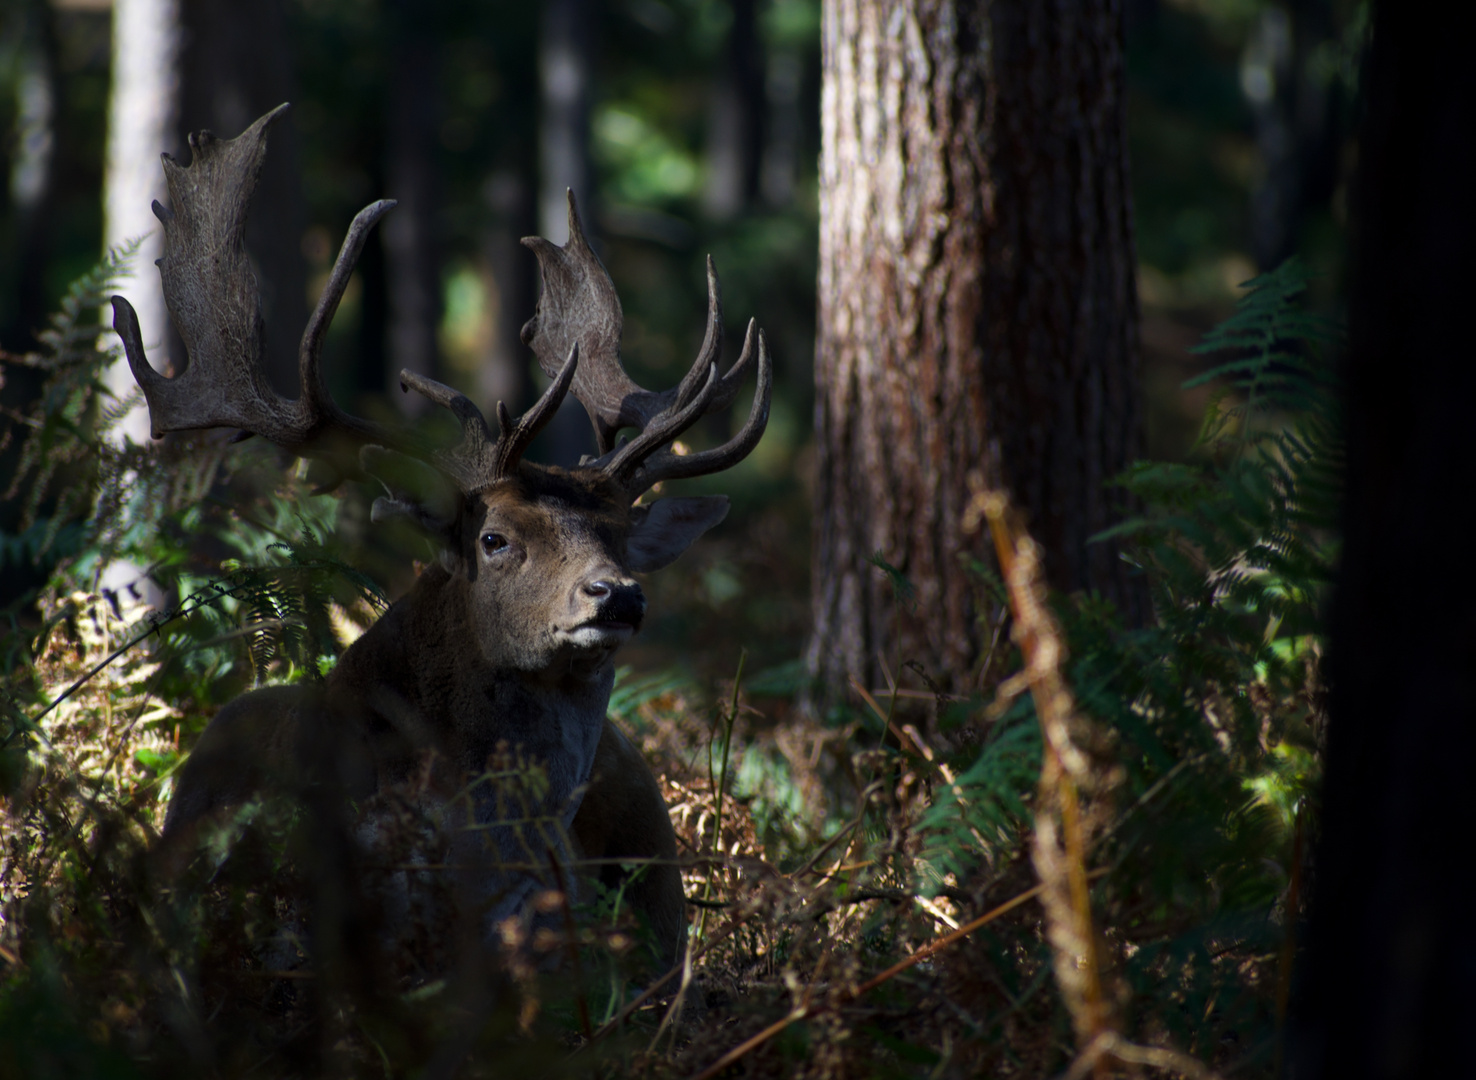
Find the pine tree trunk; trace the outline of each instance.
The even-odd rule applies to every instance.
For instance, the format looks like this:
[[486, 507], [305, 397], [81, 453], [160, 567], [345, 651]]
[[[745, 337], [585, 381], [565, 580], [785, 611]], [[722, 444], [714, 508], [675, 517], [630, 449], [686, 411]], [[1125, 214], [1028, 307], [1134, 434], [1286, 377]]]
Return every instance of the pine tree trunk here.
[[[988, 559], [986, 536], [964, 534], [971, 475], [1008, 488], [1046, 552], [1048, 577], [1058, 589], [1095, 589], [1137, 613], [1137, 592], [1111, 546], [1087, 541], [1113, 522], [1114, 493], [1103, 484], [1140, 453], [1135, 266], [1127, 167], [1120, 4], [1107, 0], [1060, 8], [1021, 0], [991, 3], [938, 0], [827, 0], [824, 5], [819, 326], [816, 363], [818, 458], [811, 669], [834, 694], [851, 677], [873, 679], [879, 652], [889, 665], [913, 660], [951, 691], [970, 690], [992, 629], [967, 562]], [[874, 553], [901, 571], [915, 588], [915, 603], [898, 604], [886, 577], [869, 563]]]

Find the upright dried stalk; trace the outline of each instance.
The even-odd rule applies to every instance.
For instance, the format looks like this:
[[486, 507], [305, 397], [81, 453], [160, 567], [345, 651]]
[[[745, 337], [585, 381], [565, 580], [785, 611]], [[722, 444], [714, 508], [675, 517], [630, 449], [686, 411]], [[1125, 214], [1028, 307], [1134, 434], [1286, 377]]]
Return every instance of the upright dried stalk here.
[[1106, 823], [1110, 792], [1121, 774], [1100, 753], [1107, 740], [1087, 718], [1079, 714], [1060, 671], [1066, 652], [1059, 628], [1048, 609], [1039, 548], [1012, 513], [1005, 494], [976, 485], [971, 517], [988, 519], [1014, 618], [1012, 635], [1022, 654], [1043, 737], [1044, 753], [1035, 817], [1031, 856], [1042, 886], [1041, 897], [1058, 986], [1072, 1018], [1080, 1050], [1102, 1045], [1100, 1036], [1116, 1030], [1113, 1003], [1119, 997], [1116, 982], [1102, 972], [1101, 943], [1093, 925], [1085, 859], [1093, 836]]

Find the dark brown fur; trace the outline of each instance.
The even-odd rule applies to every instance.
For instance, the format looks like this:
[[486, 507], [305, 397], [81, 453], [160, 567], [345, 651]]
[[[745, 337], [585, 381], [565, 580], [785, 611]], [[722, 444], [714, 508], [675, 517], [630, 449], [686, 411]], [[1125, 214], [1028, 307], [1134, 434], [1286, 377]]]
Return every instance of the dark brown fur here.
[[[589, 784], [569, 831], [588, 860], [675, 858], [675, 839], [656, 780], [638, 750], [606, 718], [615, 650], [629, 633], [584, 630], [611, 599], [589, 593], [593, 583], [640, 597], [628, 570], [663, 566], [725, 511], [725, 502], [679, 498], [628, 511], [618, 493], [559, 470], [524, 465], [517, 478], [466, 500], [448, 535], [447, 554], [346, 651], [324, 686], [265, 688], [244, 696], [218, 713], [180, 773], [164, 829], [166, 843], [179, 849], [197, 821], [265, 790], [329, 789], [358, 802], [407, 780], [429, 750], [466, 776], [479, 774], [499, 745], [522, 752], [549, 770], [549, 808], [556, 810], [583, 785]], [[678, 869], [665, 863], [644, 869], [626, 892], [630, 903], [651, 928], [659, 958], [673, 962], [685, 934], [684, 898]], [[608, 862], [591, 872], [608, 886], [620, 886], [625, 872]]]

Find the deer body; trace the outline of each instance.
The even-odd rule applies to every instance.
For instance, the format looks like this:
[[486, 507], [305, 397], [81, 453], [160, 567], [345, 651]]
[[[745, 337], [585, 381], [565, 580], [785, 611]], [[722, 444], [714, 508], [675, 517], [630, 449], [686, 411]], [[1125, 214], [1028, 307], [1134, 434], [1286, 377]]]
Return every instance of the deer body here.
[[[549, 784], [541, 808], [573, 832], [586, 859], [675, 858], [675, 841], [655, 780], [640, 754], [607, 718], [616, 649], [639, 628], [646, 604], [627, 568], [655, 569], [725, 514], [726, 499], [676, 499], [674, 512], [640, 513], [633, 529], [622, 503], [560, 470], [524, 465], [521, 473], [463, 508], [470, 555], [443, 558], [347, 650], [323, 686], [268, 687], [240, 697], [218, 713], [182, 770], [163, 828], [166, 843], [178, 843], [198, 820], [267, 790], [327, 786], [338, 797], [361, 802], [408, 780], [430, 751], [449, 764], [455, 777], [477, 776], [500, 744], [543, 766]], [[634, 886], [633, 903], [652, 928], [661, 959], [673, 960], [685, 926], [680, 876], [674, 865], [651, 866]], [[492, 922], [517, 910], [536, 880], [529, 874], [518, 880], [495, 879], [483, 890], [498, 894], [486, 915]], [[509, 835], [503, 861], [519, 861], [519, 838]], [[591, 779], [595, 793], [583, 818], [576, 816]], [[619, 884], [619, 867], [606, 866], [605, 882]], [[576, 853], [555, 849], [553, 856], [568, 864]]]
[[[190, 359], [182, 375], [167, 379], [148, 366], [132, 307], [114, 297], [115, 325], [149, 405], [153, 433], [229, 426], [328, 463], [338, 477], [375, 477], [391, 494], [374, 502], [374, 520], [406, 516], [438, 542], [442, 558], [347, 651], [323, 686], [260, 689], [223, 708], [182, 770], [165, 822], [165, 842], [178, 847], [201, 818], [277, 786], [327, 806], [331, 818], [353, 801], [370, 807], [356, 834], [369, 849], [382, 841], [394, 814], [383, 806], [409, 784], [422, 809], [460, 822], [448, 855], [487, 932], [501, 917], [521, 913], [537, 884], [536, 862], [560, 877], [575, 855], [565, 840], [570, 828], [587, 858], [673, 859], [674, 838], [657, 783], [636, 749], [606, 719], [617, 649], [639, 629], [647, 605], [632, 574], [660, 570], [727, 514], [725, 496], [640, 500], [656, 483], [719, 472], [747, 456], [764, 432], [772, 387], [772, 365], [762, 333], [750, 322], [743, 352], [727, 374], [718, 375], [722, 322], [716, 271], [708, 260], [708, 330], [693, 366], [677, 387], [656, 393], [633, 384], [619, 362], [622, 313], [613, 285], [584, 237], [572, 196], [566, 245], [528, 238], [545, 281], [536, 312], [521, 334], [553, 381], [540, 400], [516, 421], [499, 402], [497, 435], [474, 404], [450, 387], [407, 371], [400, 383], [451, 411], [463, 428], [458, 446], [432, 449], [416, 434], [349, 416], [333, 402], [318, 362], [324, 337], [368, 232], [394, 203], [374, 202], [356, 217], [301, 341], [301, 396], [289, 402], [275, 394], [262, 374], [260, 296], [243, 245], [245, 214], [263, 161], [267, 130], [286, 106], [263, 117], [233, 141], [192, 134], [189, 165], [164, 158], [171, 208], [154, 205], [165, 231], [164, 293]], [[568, 470], [524, 462], [523, 452], [568, 393], [584, 405], [595, 427], [599, 456]], [[658, 954], [672, 961], [685, 929], [680, 875], [671, 863], [651, 866], [628, 893], [656, 932]], [[730, 441], [714, 449], [678, 454], [672, 442], [705, 414], [727, 406], [755, 365], [758, 384], [747, 421]], [[487, 762], [509, 752], [540, 765], [548, 783], [511, 814]], [[409, 898], [416, 869], [396, 871]], [[606, 864], [598, 876], [614, 884], [620, 867]], [[622, 428], [637, 429], [630, 442], [615, 445]]]

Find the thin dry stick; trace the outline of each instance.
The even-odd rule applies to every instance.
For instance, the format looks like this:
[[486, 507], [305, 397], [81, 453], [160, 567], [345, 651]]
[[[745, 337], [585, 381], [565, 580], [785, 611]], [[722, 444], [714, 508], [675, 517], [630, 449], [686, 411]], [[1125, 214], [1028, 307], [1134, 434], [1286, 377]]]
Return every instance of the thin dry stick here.
[[592, 1029], [579, 955], [577, 929], [570, 905], [569, 894], [562, 869], [553, 850], [551, 846], [547, 850], [547, 856], [560, 896], [560, 904], [564, 920], [568, 951], [575, 984], [577, 1008], [583, 1034], [586, 1039], [592, 1038]]
[[867, 810], [872, 789], [868, 789], [862, 793], [861, 808], [856, 817], [816, 851], [806, 863], [786, 876], [791, 879], [799, 878], [810, 871], [834, 846], [850, 836], [854, 830], [860, 826]]
[[[991, 530], [1015, 620], [1014, 634], [1023, 654], [1045, 746], [1031, 855], [1043, 884], [1048, 934], [1055, 953], [1057, 981], [1077, 1029], [1078, 1046], [1092, 1045], [1111, 1025], [1103, 992], [1100, 962], [1085, 874], [1085, 842], [1079, 786], [1093, 779], [1089, 760], [1072, 738], [1073, 703], [1059, 672], [1063, 650], [1059, 633], [1045, 606], [1037, 549], [1028, 534], [1013, 521], [1004, 494], [982, 491], [976, 498]], [[1053, 805], [1059, 813], [1059, 839]], [[1092, 1067], [1100, 1071], [1100, 1058]]]
[[664, 1014], [656, 1032], [648, 1046], [648, 1054], [654, 1054], [663, 1033], [671, 1028], [671, 1046], [675, 1043], [676, 1035], [675, 1020], [680, 1014], [685, 1005], [686, 995], [692, 981], [693, 969], [693, 937], [689, 933], [685, 945], [681, 967], [681, 979], [676, 993]]
[[1219, 1075], [1192, 1056], [1171, 1048], [1143, 1046], [1129, 1042], [1111, 1030], [1102, 1033], [1083, 1050], [1058, 1080], [1080, 1080], [1111, 1057], [1132, 1065], [1144, 1065], [1178, 1074], [1193, 1080], [1219, 1080]]
[[[720, 850], [722, 841], [721, 831], [732, 736], [733, 729], [738, 711], [741, 681], [746, 660], [746, 648], [740, 650], [740, 657], [735, 678], [731, 705], [726, 718], [721, 769], [715, 792], [714, 848]], [[710, 866], [704, 885], [703, 900], [710, 900], [712, 891], [712, 871]], [[697, 934], [700, 938], [705, 931], [706, 912], [705, 908], [699, 916]], [[709, 773], [711, 777], [711, 759], [709, 755]]]
[[1285, 1046], [1285, 1031], [1296, 952], [1296, 934], [1301, 912], [1302, 870], [1304, 854], [1304, 816], [1299, 807], [1294, 818], [1294, 839], [1289, 882], [1285, 898], [1285, 929], [1279, 957], [1276, 991], [1276, 1028], [1278, 1036], [1274, 1058], [1275, 1074], [1281, 1076]]
[[982, 690], [992, 662], [1009, 610], [1008, 605], [1002, 605], [996, 620], [989, 647], [981, 664], [980, 671], [975, 684]]
[[[859, 684], [852, 680], [852, 685], [868, 700], [870, 705], [882, 718], [884, 725], [881, 739], [878, 744], [878, 750], [884, 743], [886, 735], [892, 728], [894, 711], [898, 699], [894, 691], [890, 697], [888, 710], [883, 714], [876, 703]], [[858, 811], [858, 825], [869, 808], [870, 796], [876, 785], [880, 765], [875, 765], [860, 795], [860, 807]], [[860, 830], [853, 828], [839, 859], [830, 871], [822, 875], [822, 879], [827, 879], [842, 871], [846, 864]], [[887, 677], [895, 692], [895, 684], [887, 673]], [[885, 664], [879, 654], [884, 672]]]
[[[618, 1027], [637, 1009], [653, 997], [674, 978], [685, 970], [685, 964], [674, 967], [664, 975], [655, 981], [611, 1019], [596, 1030], [585, 1045], [587, 1047], [601, 1040]], [[739, 928], [738, 920], [733, 920], [692, 954], [693, 963], [729, 937]]]
[[[894, 723], [892, 707], [884, 711], [871, 693], [852, 677], [850, 685], [883, 722], [887, 728], [897, 739], [901, 747], [921, 756], [922, 751], [915, 741]], [[905, 695], [894, 687], [887, 691], [891, 696], [890, 701], [894, 709], [896, 699]], [[924, 695], [930, 699], [933, 695]]]
[[1195, 1078], [1214, 1075], [1203, 1064], [1176, 1050], [1136, 1046], [1118, 1033], [1104, 986], [1098, 938], [1093, 925], [1086, 858], [1088, 844], [1081, 803], [1081, 789], [1099, 790], [1110, 782], [1100, 765], [1096, 769], [1072, 732], [1086, 729], [1060, 671], [1065, 651], [1059, 628], [1048, 610], [1037, 545], [1012, 516], [1004, 493], [985, 490], [979, 481], [968, 517], [987, 519], [1008, 591], [1015, 624], [1013, 634], [1021, 649], [1045, 747], [1031, 856], [1042, 882], [1041, 893], [1057, 984], [1074, 1022], [1080, 1052], [1066, 1076], [1078, 1080], [1090, 1073], [1102, 1077], [1113, 1060], [1171, 1069]]
[[[906, 958], [860, 985], [855, 990], [843, 995], [837, 1004], [850, 1002], [951, 945], [1040, 894], [1045, 886], [1037, 885], [1005, 902], [949, 934], [919, 949]], [[691, 1079], [707, 1080], [768, 1041], [794, 1023], [831, 1006], [823, 1006], [812, 1011], [808, 999], [801, 1006], [733, 1049]], [[1105, 869], [1093, 872], [1090, 876], [1095, 877], [1105, 873]]]

